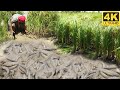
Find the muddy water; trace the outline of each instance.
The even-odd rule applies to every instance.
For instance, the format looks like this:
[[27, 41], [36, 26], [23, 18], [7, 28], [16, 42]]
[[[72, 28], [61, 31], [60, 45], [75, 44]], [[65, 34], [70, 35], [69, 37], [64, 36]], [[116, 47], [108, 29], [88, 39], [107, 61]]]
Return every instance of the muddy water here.
[[5, 42], [0, 45], [0, 78], [3, 79], [119, 79], [120, 77], [120, 69], [114, 64], [110, 64], [103, 62], [99, 60], [89, 60], [80, 55], [72, 55], [68, 54], [66, 55], [62, 55], [58, 54], [57, 49], [57, 48], [53, 43], [52, 41], [44, 38], [38, 39], [28, 36], [20, 36], [18, 35], [16, 40], [12, 40]]

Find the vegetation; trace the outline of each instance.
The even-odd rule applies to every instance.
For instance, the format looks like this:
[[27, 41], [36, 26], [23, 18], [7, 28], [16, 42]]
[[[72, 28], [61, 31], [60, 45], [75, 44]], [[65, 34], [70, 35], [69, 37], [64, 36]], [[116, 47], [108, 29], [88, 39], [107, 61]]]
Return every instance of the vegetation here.
[[55, 33], [56, 23], [58, 22], [56, 22], [58, 18], [58, 14], [57, 16], [56, 12], [44, 11], [39, 12], [41, 11], [30, 11], [28, 14], [27, 22], [28, 20], [27, 24], [28, 30], [35, 34], [39, 36], [45, 36], [46, 34], [50, 36], [55, 35], [56, 31]]
[[1, 42], [7, 39], [8, 38], [7, 33], [7, 24], [8, 20], [12, 13], [11, 11], [1, 11], [0, 14], [0, 42]]
[[[83, 53], [87, 53], [92, 52], [90, 53], [95, 53], [95, 57], [102, 57], [105, 59], [113, 59], [115, 58], [117, 62], [120, 62], [120, 27], [114, 27], [110, 26], [108, 27], [102, 26], [102, 20], [101, 22], [102, 14], [99, 12], [93, 12], [89, 13], [85, 12], [72, 12], [64, 11], [66, 12], [44, 11], [29, 11], [27, 19], [27, 29], [31, 32], [39, 37], [44, 36], [52, 36], [56, 38], [57, 40], [57, 44], [61, 46], [59, 47], [66, 48], [68, 49], [63, 51], [71, 52], [82, 51]], [[7, 37], [6, 30], [7, 32], [7, 21], [14, 11], [10, 11], [6, 12], [7, 11], [1, 11], [0, 14], [0, 22], [4, 22], [4, 24], [2, 25], [0, 25], [0, 41], [5, 40]]]
[[98, 12], [93, 12], [89, 13], [85, 12], [53, 12], [47, 11], [41, 12], [37, 11], [32, 11], [30, 12], [29, 13], [28, 20], [28, 24], [29, 30], [30, 30], [35, 33], [35, 32], [38, 33], [39, 31], [39, 35], [47, 33], [47, 35], [53, 36], [57, 38], [58, 42], [57, 43], [62, 46], [60, 47], [64, 47], [66, 48], [67, 46], [72, 48], [72, 52], [81, 51], [85, 53], [91, 52], [95, 52], [95, 56], [96, 58], [102, 56], [105, 58], [103, 59], [112, 59], [117, 58], [115, 59], [120, 60], [120, 56], [119, 58], [120, 52], [119, 54], [120, 50], [118, 49], [120, 46], [120, 34], [119, 27], [108, 27], [102, 26], [101, 22], [102, 14]]

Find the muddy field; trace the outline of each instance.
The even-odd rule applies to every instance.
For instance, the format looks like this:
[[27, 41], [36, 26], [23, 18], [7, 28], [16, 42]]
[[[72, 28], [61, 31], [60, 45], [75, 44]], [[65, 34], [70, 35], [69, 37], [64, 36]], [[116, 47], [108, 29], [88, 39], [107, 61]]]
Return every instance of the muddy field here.
[[31, 38], [27, 36], [17, 36], [17, 39], [8, 41], [1, 44], [0, 45], [0, 79], [119, 79], [120, 77], [120, 69], [114, 64], [109, 64], [104, 62], [100, 60], [89, 60], [82, 56], [83, 55], [78, 55], [64, 54], [66, 55], [61, 54], [57, 51], [57, 47], [53, 44], [53, 41], [44, 38], [38, 39]]

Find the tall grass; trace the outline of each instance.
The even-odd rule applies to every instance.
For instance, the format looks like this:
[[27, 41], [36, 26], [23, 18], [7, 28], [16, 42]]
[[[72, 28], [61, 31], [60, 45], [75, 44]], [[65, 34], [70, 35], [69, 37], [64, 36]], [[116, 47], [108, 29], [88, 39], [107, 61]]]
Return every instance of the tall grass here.
[[43, 36], [47, 35], [51, 36], [56, 34], [56, 32], [54, 32], [56, 27], [55, 27], [57, 22], [56, 22], [59, 18], [56, 13], [57, 12], [47, 11], [29, 11], [27, 20], [27, 24], [28, 30], [37, 35], [38, 36]]
[[74, 22], [75, 26], [74, 24], [73, 36], [73, 52], [75, 52], [77, 48], [77, 42], [78, 38], [77, 40], [78, 32], [78, 28], [76, 20]]

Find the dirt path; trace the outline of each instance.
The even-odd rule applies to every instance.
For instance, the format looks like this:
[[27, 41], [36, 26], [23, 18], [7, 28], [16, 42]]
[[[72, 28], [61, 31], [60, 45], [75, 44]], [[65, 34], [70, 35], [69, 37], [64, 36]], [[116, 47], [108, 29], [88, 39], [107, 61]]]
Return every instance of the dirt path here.
[[85, 58], [80, 55], [72, 55], [68, 54], [66, 55], [62, 55], [58, 54], [55, 46], [52, 41], [43, 38], [39, 39], [32, 39], [25, 36], [20, 36], [18, 35], [16, 40], [13, 40], [5, 42], [1, 44], [0, 45], [0, 78], [3, 79], [120, 79], [120, 69], [114, 64], [108, 64], [99, 60], [89, 60]]

